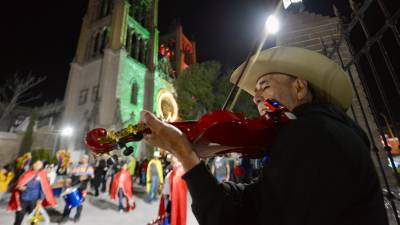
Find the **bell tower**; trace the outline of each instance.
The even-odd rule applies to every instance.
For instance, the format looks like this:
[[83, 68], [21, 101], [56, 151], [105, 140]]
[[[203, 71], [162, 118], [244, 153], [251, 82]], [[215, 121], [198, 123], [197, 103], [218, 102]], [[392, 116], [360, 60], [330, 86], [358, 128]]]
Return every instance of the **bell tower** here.
[[75, 56], [71, 64], [68, 82], [65, 95], [65, 108], [62, 125], [74, 127], [74, 138], [64, 142], [63, 146], [73, 149], [83, 151], [85, 147], [83, 140], [87, 131], [95, 127], [102, 127], [108, 129], [119, 129], [130, 123], [136, 123], [139, 119], [139, 112], [143, 109], [155, 111], [154, 103], [159, 90], [171, 85], [163, 78], [167, 76], [157, 70], [158, 58], [158, 31], [157, 27], [158, 13], [158, 0], [89, 0], [88, 9], [83, 19]]

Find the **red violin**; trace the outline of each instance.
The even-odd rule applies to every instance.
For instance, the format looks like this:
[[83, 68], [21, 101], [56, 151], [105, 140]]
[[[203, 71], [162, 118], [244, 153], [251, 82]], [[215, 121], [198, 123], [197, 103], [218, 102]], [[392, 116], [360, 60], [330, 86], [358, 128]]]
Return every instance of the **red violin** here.
[[[193, 147], [199, 157], [206, 158], [233, 152], [239, 153], [246, 158], [256, 158], [261, 156], [270, 149], [274, 142], [279, 128], [291, 120], [296, 118], [288, 109], [277, 101], [269, 99], [261, 103], [267, 113], [257, 118], [246, 119], [243, 113], [236, 113], [224, 110], [219, 110], [205, 114], [197, 121], [174, 122], [170, 123], [186, 134], [187, 138], [193, 145]], [[126, 143], [134, 141], [139, 141], [143, 138], [143, 134], [152, 132], [145, 124], [141, 123], [136, 125], [131, 125], [117, 132], [108, 132], [102, 128], [96, 128], [87, 133], [85, 140], [86, 144], [95, 155], [104, 154], [116, 149], [125, 149], [124, 154], [129, 155], [134, 150], [130, 147], [126, 147]]]

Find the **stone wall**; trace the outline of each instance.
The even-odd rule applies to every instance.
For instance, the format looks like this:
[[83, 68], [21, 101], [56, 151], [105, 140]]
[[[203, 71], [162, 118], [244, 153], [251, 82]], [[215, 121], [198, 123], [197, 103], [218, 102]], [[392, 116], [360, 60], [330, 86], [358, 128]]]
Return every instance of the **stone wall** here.
[[13, 133], [4, 132], [0, 132], [0, 167], [1, 167], [13, 161], [16, 157], [18, 153], [18, 147], [19, 149], [21, 138], [22, 140], [22, 135], [17, 134]]

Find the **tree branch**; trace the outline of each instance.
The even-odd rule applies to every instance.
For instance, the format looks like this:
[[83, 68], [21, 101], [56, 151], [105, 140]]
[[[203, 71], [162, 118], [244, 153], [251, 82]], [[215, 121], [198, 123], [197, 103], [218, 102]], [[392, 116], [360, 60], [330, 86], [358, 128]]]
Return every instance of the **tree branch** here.
[[6, 82], [4, 86], [0, 88], [0, 107], [1, 105], [0, 111], [1, 115], [0, 116], [0, 123], [18, 106], [24, 103], [27, 103], [34, 100], [40, 98], [40, 95], [36, 96], [31, 96], [30, 90], [38, 85], [44, 81], [47, 78], [43, 76], [35, 76], [31, 72], [25, 76], [15, 73], [12, 79]]

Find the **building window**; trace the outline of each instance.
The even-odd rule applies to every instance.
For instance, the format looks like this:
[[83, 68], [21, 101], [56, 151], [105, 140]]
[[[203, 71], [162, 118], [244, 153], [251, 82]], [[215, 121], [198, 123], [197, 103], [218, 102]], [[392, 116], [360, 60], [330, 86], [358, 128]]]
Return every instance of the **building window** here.
[[102, 31], [102, 32], [101, 36], [102, 34], [101, 40], [100, 53], [102, 54], [104, 53], [104, 49], [108, 46], [109, 41], [108, 32], [108, 28], [106, 27], [104, 27]]
[[99, 10], [98, 14], [97, 19], [100, 19], [104, 17], [109, 15], [112, 9], [112, 1], [110, 0], [101, 0], [100, 3], [100, 8], [97, 10]]
[[87, 87], [86, 89], [84, 89], [80, 91], [79, 100], [79, 105], [81, 105], [85, 104], [87, 100], [88, 91]]
[[131, 89], [131, 103], [136, 105], [138, 100], [138, 87], [137, 83], [133, 83]]
[[98, 100], [99, 98], [99, 93], [98, 86], [94, 86], [92, 89], [91, 100], [94, 102]]
[[95, 36], [94, 40], [92, 53], [92, 57], [96, 57], [98, 55], [99, 51], [99, 46], [101, 35], [101, 33], [96, 33]]

